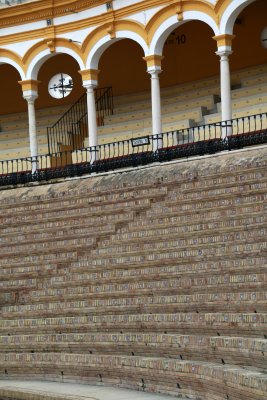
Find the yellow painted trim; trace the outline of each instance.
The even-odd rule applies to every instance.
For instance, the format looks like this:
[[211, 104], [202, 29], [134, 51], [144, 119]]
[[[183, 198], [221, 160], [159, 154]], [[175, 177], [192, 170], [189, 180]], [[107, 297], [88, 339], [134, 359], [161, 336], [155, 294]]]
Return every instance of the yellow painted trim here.
[[[89, 34], [83, 43], [81, 49], [83, 56], [83, 61], [86, 62], [89, 54], [92, 49], [97, 42], [107, 35], [111, 35], [111, 24], [114, 31], [113, 34], [116, 38], [116, 31], [121, 30], [127, 30], [135, 33], [142, 37], [147, 44], [147, 35], [145, 30], [143, 26], [137, 22], [124, 20], [114, 21], [116, 22], [110, 21], [110, 22], [98, 27]], [[110, 40], [110, 45], [114, 44]]]
[[[175, 1], [170, 4], [157, 12], [151, 19], [148, 23], [146, 27], [148, 34], [148, 38], [150, 43], [156, 31], [164, 21], [173, 16], [176, 15], [178, 22], [183, 18], [183, 12], [188, 11], [198, 11], [202, 12], [211, 17], [216, 24], [218, 21], [217, 16], [215, 13], [212, 5], [203, 0], [187, 0], [189, 1], [182, 0], [178, 1], [180, 2]], [[178, 2], [179, 7], [176, 6]]]
[[156, 55], [150, 55], [142, 58], [146, 61], [148, 69], [150, 67], [158, 66], [156, 67], [161, 67], [161, 63], [164, 58], [164, 56]]
[[[161, 15], [167, 13], [170, 8], [170, 15], [176, 15], [178, 20], [183, 19], [183, 11], [192, 10], [201, 11], [207, 13], [217, 22], [218, 17], [214, 11], [214, 6], [204, 0], [144, 0], [139, 3], [130, 5], [117, 10], [112, 10], [103, 14], [77, 21], [67, 23], [56, 26], [52, 26], [25, 32], [8, 35], [0, 37], [0, 45], [25, 41], [35, 39], [42, 39], [50, 34], [51, 30], [54, 30], [54, 35], [58, 36], [64, 33], [69, 33], [90, 27], [99, 27], [112, 22], [117, 22], [139, 12], [156, 7], [166, 6], [152, 17], [145, 28], [150, 37], [164, 19]], [[31, 15], [35, 21], [42, 20], [68, 14], [71, 13], [65, 10], [73, 9], [78, 10], [89, 9], [97, 5], [101, 5], [106, 3], [106, 1], [100, 0], [58, 0], [56, 5], [53, 6], [53, 0], [41, 0], [35, 3], [28, 3], [10, 8], [1, 10], [0, 17], [0, 26], [13, 26], [31, 22]], [[9, 21], [5, 20], [9, 15]]]
[[5, 49], [0, 49], [0, 57], [3, 57], [8, 58], [18, 64], [22, 69], [23, 71], [23, 64], [21, 58], [15, 53], [9, 50]]
[[53, 38], [55, 39], [47, 40], [41, 40], [43, 41], [37, 43], [29, 49], [25, 55], [22, 60], [23, 62], [25, 71], [27, 70], [30, 63], [34, 58], [36, 56], [41, 52], [47, 49], [48, 48], [49, 48], [51, 52], [51, 41], [54, 48], [57, 47], [65, 47], [70, 49], [74, 51], [83, 59], [82, 54], [80, 46], [74, 43], [70, 42], [66, 39], [59, 38]]
[[217, 41], [217, 47], [226, 46], [230, 46], [232, 45], [232, 41], [235, 37], [235, 35], [225, 34], [221, 35], [215, 36], [212, 38]]
[[98, 80], [98, 76], [100, 71], [98, 70], [92, 69], [88, 69], [86, 70], [82, 70], [78, 71], [82, 77], [82, 80], [85, 81], [89, 80], [96, 81]]
[[26, 80], [22, 81], [17, 82], [22, 86], [22, 92], [30, 90], [34, 91], [38, 91], [38, 86], [40, 82], [41, 81], [35, 80]]

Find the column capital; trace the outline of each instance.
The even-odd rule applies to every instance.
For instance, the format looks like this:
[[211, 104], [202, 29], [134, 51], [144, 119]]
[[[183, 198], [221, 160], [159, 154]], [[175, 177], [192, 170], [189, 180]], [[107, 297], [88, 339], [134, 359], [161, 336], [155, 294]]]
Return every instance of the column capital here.
[[218, 48], [221, 47], [225, 46], [230, 46], [232, 45], [232, 41], [235, 37], [235, 35], [227, 34], [220, 34], [222, 35], [213, 36], [213, 39], [216, 40]]
[[78, 71], [82, 77], [83, 85], [83, 87], [87, 88], [87, 87], [91, 86], [95, 87], [98, 86], [98, 75], [100, 71], [95, 69], [85, 69], [87, 70], [82, 70]]
[[220, 60], [228, 60], [228, 57], [233, 53], [232, 50], [219, 50], [215, 53], [222, 59]]
[[213, 39], [216, 40], [217, 44], [217, 48], [218, 50], [216, 54], [218, 54], [218, 52], [225, 51], [232, 51], [232, 41], [235, 37], [235, 35], [227, 34], [220, 34], [222, 35], [213, 36]]
[[26, 91], [24, 92], [23, 93], [23, 97], [28, 103], [33, 102], [38, 98], [38, 96], [37, 92], [33, 91]]
[[160, 55], [149, 55], [145, 57], [142, 58], [146, 61], [147, 65], [147, 72], [151, 74], [154, 73], [155, 73], [158, 71], [159, 74], [162, 70], [161, 69], [161, 63], [164, 58], [164, 56]]
[[29, 91], [33, 91], [37, 92], [38, 90], [38, 86], [40, 82], [41, 81], [30, 79], [28, 80], [19, 81], [17, 82], [21, 85], [23, 93], [24, 92]]

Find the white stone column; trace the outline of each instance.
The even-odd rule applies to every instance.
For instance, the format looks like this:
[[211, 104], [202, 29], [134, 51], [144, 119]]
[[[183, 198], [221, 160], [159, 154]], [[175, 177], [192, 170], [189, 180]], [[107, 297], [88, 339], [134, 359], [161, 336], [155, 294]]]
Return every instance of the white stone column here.
[[162, 140], [162, 128], [161, 105], [160, 85], [159, 76], [160, 72], [161, 74], [161, 69], [156, 69], [152, 70], [148, 70], [151, 76], [151, 94], [152, 116], [152, 122], [153, 144], [153, 151], [156, 151], [157, 149], [162, 148], [163, 143]]
[[149, 55], [143, 58], [147, 64], [147, 71], [151, 76], [151, 95], [152, 117], [152, 126], [153, 144], [152, 148], [154, 152], [163, 147], [162, 128], [161, 103], [160, 84], [159, 75], [162, 71], [161, 67], [161, 63], [164, 56], [153, 54], [155, 55]]
[[221, 102], [221, 114], [222, 128], [221, 135], [223, 139], [232, 134], [232, 111], [231, 88], [231, 81], [229, 61], [229, 57], [232, 53], [232, 41], [235, 36], [230, 34], [221, 34], [212, 38], [217, 41], [217, 46], [218, 50], [216, 53], [220, 58], [220, 80]]
[[88, 132], [89, 146], [91, 149], [91, 163], [95, 162], [98, 158], [98, 138], [97, 119], [94, 89], [98, 86], [98, 76], [99, 70], [87, 69], [89, 70], [82, 70], [78, 72], [82, 75], [83, 82], [83, 86], [86, 90], [87, 96], [87, 110]]
[[231, 88], [231, 79], [230, 75], [229, 56], [233, 52], [229, 51], [218, 51], [216, 54], [220, 56], [220, 71], [221, 93], [221, 115], [222, 121], [232, 120], [232, 111]]
[[87, 103], [88, 123], [89, 143], [89, 147], [94, 147], [98, 146], [97, 124], [96, 108], [95, 103], [95, 99], [94, 90], [95, 86], [91, 84], [89, 84], [85, 86], [87, 93]]
[[30, 154], [32, 161], [32, 173], [36, 172], [38, 168], [38, 150], [37, 133], [36, 124], [35, 105], [35, 101], [38, 97], [38, 87], [39, 81], [31, 79], [26, 80], [18, 82], [22, 88], [23, 98], [27, 101], [28, 109], [28, 116], [29, 134], [30, 150]]
[[38, 96], [36, 93], [29, 93], [29, 91], [23, 93], [23, 98], [27, 101], [28, 107], [28, 117], [29, 133], [30, 149], [30, 153], [32, 160], [32, 170], [33, 174], [37, 170], [38, 166], [38, 158], [37, 160], [38, 152], [37, 131], [36, 126], [36, 122], [35, 105], [34, 103]]

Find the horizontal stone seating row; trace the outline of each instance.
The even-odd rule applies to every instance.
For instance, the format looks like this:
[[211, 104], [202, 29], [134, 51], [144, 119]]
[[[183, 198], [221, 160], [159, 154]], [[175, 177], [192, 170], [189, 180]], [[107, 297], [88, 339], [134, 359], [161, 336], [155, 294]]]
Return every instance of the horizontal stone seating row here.
[[[233, 110], [232, 118], [234, 119], [248, 116], [252, 116], [257, 114], [266, 113], [267, 111], [267, 103], [265, 102], [266, 103], [255, 104], [250, 106], [246, 106], [237, 110]], [[204, 120], [205, 124], [212, 124], [220, 121], [220, 113], [216, 113], [214, 114], [206, 115], [204, 116]]]
[[161, 313], [146, 314], [140, 313], [136, 314], [92, 315], [71, 317], [73, 316], [36, 318], [4, 319], [1, 320], [0, 329], [0, 334], [11, 334], [14, 329], [16, 333], [41, 332], [74, 332], [85, 332], [89, 330], [91, 332], [117, 332], [119, 327], [119, 331], [134, 332], [140, 330], [144, 331], [163, 332], [173, 332], [187, 334], [212, 334], [257, 337], [265, 338], [266, 332], [267, 314], [263, 313], [230, 312], [203, 313]]
[[0, 227], [1, 237], [1, 243], [8, 241], [12, 242], [13, 238], [19, 237], [15, 235], [22, 235], [37, 234], [36, 239], [40, 231], [45, 232], [58, 232], [58, 228], [63, 230], [68, 229], [77, 229], [77, 226], [85, 225], [88, 233], [93, 232], [96, 225], [98, 227], [99, 233], [108, 229], [114, 229], [114, 224], [121, 224], [133, 220], [134, 212], [114, 212], [111, 214], [96, 216], [84, 216], [73, 218], [69, 218], [53, 220], [49, 222], [43, 222], [27, 221], [27, 223], [5, 225]]
[[160, 334], [156, 333], [126, 333], [122, 334], [100, 333], [74, 333], [23, 335], [19, 335], [4, 336], [0, 337], [0, 352], [8, 351], [13, 352], [19, 344], [21, 350], [25, 352], [37, 352], [46, 351], [47, 347], [52, 352], [75, 352], [79, 351], [86, 354], [121, 354], [148, 357], [146, 356], [177, 358], [184, 360], [189, 360], [193, 358], [197, 360], [215, 361], [219, 363], [238, 365], [246, 364], [261, 369], [265, 367], [266, 357], [266, 340], [258, 338], [254, 338], [214, 336], [164, 334]]
[[265, 73], [261, 73], [263, 74], [257, 74], [257, 75], [253, 77], [249, 77], [242, 79], [241, 83], [243, 87], [244, 86], [251, 86], [255, 85], [259, 83], [265, 84], [267, 81], [267, 74]]
[[[253, 107], [262, 104], [266, 104], [267, 102], [267, 93], [266, 95], [267, 88], [267, 84], [264, 89], [263, 93], [254, 95], [247, 95], [241, 98], [234, 98], [232, 102], [232, 107], [234, 111], [239, 110], [245, 108], [249, 106]], [[219, 113], [220, 111], [221, 113], [221, 103], [218, 103], [217, 108]]]
[[[210, 399], [216, 399], [215, 395], [225, 396], [220, 398], [225, 398], [230, 392], [232, 399], [239, 400], [264, 399], [267, 388], [267, 380], [265, 374], [231, 366], [219, 366], [215, 363], [208, 363], [197, 361], [185, 361], [161, 358], [116, 356], [100, 355], [74, 354], [60, 354], [56, 353], [46, 354], [21, 354], [11, 353], [1, 358], [9, 370], [15, 373], [18, 368], [17, 364], [23, 362], [25, 375], [29, 374], [37, 377], [43, 374], [55, 376], [57, 372], [57, 376], [70, 374], [79, 376], [79, 370], [77, 367], [73, 372], [73, 365], [79, 365], [86, 377], [87, 376], [97, 378], [101, 373], [101, 380], [112, 377], [117, 380], [118, 375], [134, 384], [141, 389], [142, 382], [147, 388], [147, 383], [154, 384], [156, 380], [160, 389], [165, 391], [177, 393], [177, 386], [183, 389], [183, 394], [191, 394], [195, 392], [211, 396]], [[54, 373], [48, 368], [52, 363]]]
[[[143, 296], [141, 292], [130, 293], [127, 297], [110, 297], [110, 292], [107, 298], [100, 294], [92, 298], [94, 296], [85, 296], [85, 300], [62, 301], [11, 306], [3, 306], [1, 314], [3, 318], [9, 319], [21, 316], [22, 314], [26, 317], [47, 317], [64, 315], [67, 316], [74, 316], [94, 313], [95, 315], [105, 313], [123, 313], [128, 314], [137, 313], [143, 310], [150, 313], [154, 313], [158, 311], [169, 313], [174, 312], [202, 312], [231, 311], [234, 303], [236, 312], [245, 309], [249, 312], [264, 312], [267, 298], [267, 294], [262, 292], [262, 287], [264, 287], [264, 281], [252, 292], [230, 292], [202, 293], [172, 295], [158, 294], [154, 296], [148, 294]], [[29, 290], [32, 286], [31, 283], [35, 280], [29, 280]], [[246, 290], [250, 289], [249, 284]]]
[[92, 216], [92, 217], [105, 214], [110, 214], [116, 210], [122, 210], [123, 208], [128, 211], [141, 209], [148, 207], [150, 203], [150, 199], [146, 198], [123, 202], [122, 201], [115, 204], [91, 205], [86, 206], [79, 208], [78, 207], [64, 208], [63, 205], [61, 209], [55, 210], [48, 210], [42, 213], [38, 210], [34, 210], [28, 213], [26, 211], [23, 215], [23, 212], [16, 214], [16, 216], [13, 212], [13, 215], [0, 217], [0, 223], [7, 225], [7, 224], [11, 224], [17, 221], [17, 223], [24, 223], [30, 221], [35, 217], [35, 222], [40, 220], [40, 222], [53, 220], [53, 221], [72, 217], [79, 215], [87, 216]]
[[[9, 290], [13, 287], [15, 289], [20, 288], [28, 289], [26, 293], [23, 297], [25, 301], [29, 301], [31, 297], [37, 301], [43, 301], [47, 297], [54, 300], [61, 299], [63, 296], [65, 299], [79, 297], [85, 298], [96, 297], [101, 298], [104, 296], [119, 296], [146, 295], [151, 294], [151, 290], [157, 290], [157, 293], [163, 294], [167, 293], [175, 295], [178, 289], [180, 294], [188, 294], [190, 289], [192, 293], [202, 293], [204, 284], [208, 288], [211, 293], [230, 290], [234, 292], [241, 290], [242, 291], [248, 289], [254, 291], [260, 290], [265, 284], [267, 278], [266, 273], [260, 272], [245, 271], [244, 273], [230, 273], [225, 272], [222, 274], [205, 274], [196, 278], [190, 274], [179, 277], [166, 278], [160, 280], [144, 279], [140, 282], [122, 282], [91, 284], [90, 275], [88, 278], [85, 273], [80, 275], [79, 274], [67, 276], [47, 278], [45, 284], [41, 282], [37, 290], [37, 284], [38, 282], [36, 278], [26, 279], [20, 279], [12, 281], [6, 281], [1, 284], [6, 287], [2, 291]], [[35, 287], [31, 290], [29, 282]]]
[[[261, 83], [255, 85], [242, 87], [234, 90], [232, 92], [232, 104], [234, 108], [238, 107], [235, 107], [235, 103], [241, 102], [245, 100], [249, 101], [250, 102], [251, 100], [253, 105], [253, 99], [256, 98], [260, 99], [261, 97], [265, 99], [267, 87], [267, 81], [266, 83], [264, 82], [263, 84]], [[267, 102], [265, 101], [259, 101], [259, 103], [262, 102]], [[266, 72], [266, 76], [267, 78], [267, 74]]]
[[90, 206], [96, 208], [102, 206], [116, 209], [118, 202], [121, 206], [125, 205], [128, 209], [129, 205], [124, 202], [141, 199], [154, 198], [167, 193], [167, 188], [163, 186], [142, 189], [135, 188], [126, 192], [122, 197], [121, 193], [103, 194], [97, 195], [93, 194], [90, 195], [86, 194], [77, 198], [55, 199], [53, 205], [47, 201], [41, 201], [30, 203], [23, 203], [23, 201], [19, 204], [13, 207], [11, 211], [9, 206], [3, 204], [0, 208], [1, 210], [5, 210], [5, 215], [10, 215], [16, 213], [17, 215], [26, 213], [30, 211], [33, 212], [40, 212], [50, 210], [54, 210], [58, 211], [68, 209], [78, 209]]
[[[69, 239], [75, 238], [79, 238], [91, 236], [95, 236], [95, 226], [83, 224], [79, 227], [75, 227], [69, 226], [64, 229], [60, 231], [54, 228], [53, 230], [50, 229], [41, 231], [38, 229], [34, 231], [27, 230], [31, 233], [24, 233], [24, 229], [22, 229], [22, 234], [18, 235], [17, 233], [10, 235], [6, 235], [1, 238], [1, 242], [0, 249], [4, 249], [3, 245], [10, 245], [15, 244], [17, 245], [21, 243], [26, 244], [30, 244], [34, 241], [36, 243], [42, 243], [44, 240], [49, 241], [53, 241], [60, 238]], [[98, 236], [110, 234], [115, 232], [115, 226], [112, 224], [106, 225], [98, 226]]]
[[[101, 236], [106, 233], [115, 233], [114, 222], [129, 222], [127, 228], [119, 227], [117, 230], [117, 234], [111, 237], [111, 242], [124, 241], [130, 239], [153, 236], [154, 233], [161, 233], [167, 235], [181, 234], [183, 236], [196, 233], [200, 231], [205, 231], [205, 235], [211, 233], [215, 230], [221, 229], [224, 233], [238, 231], [243, 225], [248, 229], [256, 224], [260, 228], [266, 228], [266, 216], [261, 213], [265, 206], [259, 208], [255, 203], [254, 212], [251, 207], [249, 215], [243, 215], [243, 218], [233, 215], [226, 215], [223, 221], [218, 221], [213, 218], [206, 218], [204, 224], [198, 220], [205, 211], [201, 211], [197, 218], [192, 217], [184, 227], [184, 219], [179, 211], [172, 216], [162, 218], [148, 219], [141, 216], [136, 217], [135, 222], [133, 219], [133, 214], [127, 214], [123, 215], [119, 214], [121, 218], [115, 219], [107, 219], [103, 221], [99, 219], [95, 218], [95, 222], [99, 222], [98, 227], [98, 232]], [[45, 238], [62, 237], [63, 233], [67, 237], [71, 235], [77, 235], [81, 236], [84, 232], [89, 236], [95, 235], [95, 226], [89, 217], [80, 217], [75, 225], [73, 220], [57, 221], [53, 223], [37, 223], [29, 225], [20, 224], [20, 234], [18, 234], [18, 225], [12, 229], [4, 228], [1, 230], [1, 245], [23, 242], [30, 242], [33, 237], [36, 242], [41, 241]], [[78, 225], [83, 222], [82, 226]], [[61, 227], [61, 231], [57, 230]]]
[[1, 279], [6, 280], [20, 279], [42, 277], [49, 275], [51, 279], [56, 275], [55, 282], [68, 281], [65, 275], [71, 276], [77, 274], [76, 281], [80, 275], [82, 280], [83, 278], [95, 283], [107, 282], [112, 283], [125, 281], [130, 282], [139, 279], [147, 279], [148, 276], [157, 276], [157, 279], [162, 279], [169, 278], [178, 274], [181, 276], [199, 273], [200, 275], [214, 273], [227, 273], [233, 269], [237, 273], [250, 273], [252, 269], [256, 273], [265, 272], [265, 258], [255, 255], [247, 255], [243, 259], [239, 253], [238, 258], [218, 260], [197, 260], [191, 261], [189, 265], [187, 260], [183, 260], [174, 262], [173, 258], [170, 257], [169, 264], [165, 265], [161, 260], [155, 260], [154, 265], [147, 265], [143, 264], [137, 268], [135, 263], [131, 264], [129, 262], [123, 267], [112, 265], [111, 269], [107, 269], [103, 270], [101, 262], [97, 262], [95, 266], [91, 266], [91, 260], [81, 256], [77, 262], [75, 259], [74, 252], [71, 258], [66, 258], [58, 264], [38, 262], [21, 266], [14, 265], [13, 267], [8, 266], [1, 269]]

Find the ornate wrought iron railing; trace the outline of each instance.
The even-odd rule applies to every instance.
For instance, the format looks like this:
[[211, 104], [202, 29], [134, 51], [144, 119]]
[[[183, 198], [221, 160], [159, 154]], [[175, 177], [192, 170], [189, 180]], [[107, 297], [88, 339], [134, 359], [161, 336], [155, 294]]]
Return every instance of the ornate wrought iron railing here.
[[121, 168], [138, 166], [156, 162], [162, 162], [185, 157], [200, 155], [211, 154], [222, 151], [229, 151], [253, 145], [267, 144], [267, 112], [257, 115], [249, 116], [222, 122], [181, 130], [163, 133], [156, 136], [145, 136], [128, 140], [111, 143], [95, 147], [38, 156], [4, 161], [0, 161], [0, 186], [22, 184], [29, 182], [48, 180], [113, 170]]
[[[85, 92], [62, 116], [53, 126], [47, 128], [48, 152], [49, 154], [58, 153], [67, 150], [72, 151], [83, 147], [85, 128], [86, 123], [87, 125], [87, 97]], [[111, 86], [104, 88], [99, 88], [95, 89], [95, 98], [97, 118], [98, 125], [104, 125], [104, 117], [113, 114], [113, 95]]]

